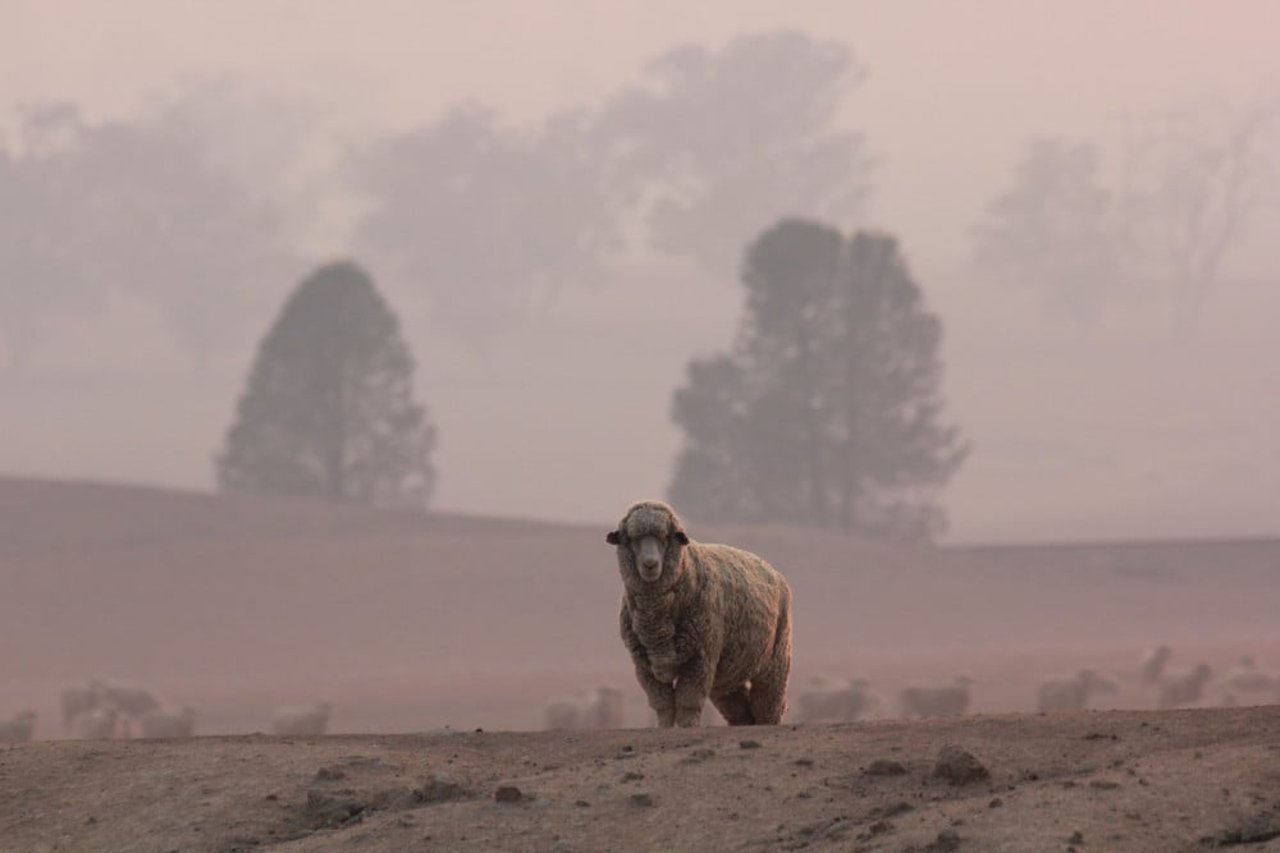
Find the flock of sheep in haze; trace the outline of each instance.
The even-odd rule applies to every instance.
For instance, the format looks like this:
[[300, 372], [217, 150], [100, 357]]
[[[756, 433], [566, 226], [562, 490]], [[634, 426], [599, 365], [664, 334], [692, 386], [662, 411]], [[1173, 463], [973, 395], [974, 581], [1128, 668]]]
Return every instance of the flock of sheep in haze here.
[[[1146, 656], [1132, 672], [1108, 675], [1086, 668], [1070, 676], [1045, 678], [1034, 687], [1035, 709], [1047, 713], [1081, 710], [1106, 703], [1097, 698], [1123, 691], [1142, 697], [1144, 706], [1162, 709], [1208, 705], [1226, 706], [1280, 703], [1280, 675], [1267, 672], [1247, 655], [1217, 676], [1206, 662], [1181, 670], [1170, 666], [1172, 650], [1162, 645]], [[817, 676], [793, 687], [789, 722], [802, 724], [867, 721], [879, 719], [962, 715], [969, 712], [976, 684], [965, 676], [946, 684], [906, 686], [897, 692], [895, 705], [865, 680]], [[96, 679], [64, 689], [60, 696], [63, 736], [90, 739], [191, 737], [196, 733], [198, 717], [192, 708], [167, 708], [151, 692], [140, 687]], [[541, 726], [549, 731], [620, 728], [639, 721], [627, 719], [624, 692], [616, 687], [601, 687], [550, 699], [543, 708]], [[327, 702], [276, 709], [270, 719], [270, 732], [279, 735], [305, 736], [326, 734], [332, 709]], [[0, 723], [0, 743], [34, 740], [37, 714], [26, 709]]]

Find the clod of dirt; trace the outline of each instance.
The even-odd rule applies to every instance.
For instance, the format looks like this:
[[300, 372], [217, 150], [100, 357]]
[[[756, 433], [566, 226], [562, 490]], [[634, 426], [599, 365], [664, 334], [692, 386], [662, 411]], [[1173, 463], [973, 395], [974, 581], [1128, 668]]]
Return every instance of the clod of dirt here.
[[988, 808], [995, 808], [1003, 806], [1004, 802], [1001, 798], [997, 797], [991, 800], [988, 805]]
[[741, 749], [756, 749], [761, 748], [762, 745], [759, 741], [750, 739], [740, 741], [739, 745]]
[[961, 785], [990, 779], [990, 771], [970, 753], [957, 745], [946, 745], [941, 749], [933, 771], [933, 777], [945, 779], [953, 785]]
[[644, 774], [639, 772], [629, 771], [623, 775], [622, 780], [624, 782], [637, 781], [645, 778]]
[[458, 782], [445, 776], [431, 775], [424, 780], [419, 790], [422, 802], [427, 803], [443, 802], [464, 797], [470, 793]]
[[865, 770], [865, 774], [871, 776], [894, 776], [903, 775], [907, 772], [905, 767], [898, 761], [883, 759], [877, 759], [870, 764]]
[[1091, 788], [1106, 790], [1111, 790], [1119, 787], [1119, 783], [1111, 780], [1093, 780], [1089, 783]]
[[709, 759], [715, 755], [715, 751], [711, 749], [702, 748], [693, 750], [683, 761], [684, 764], [692, 764], [701, 763]]
[[405, 786], [393, 786], [375, 791], [370, 799], [369, 808], [378, 811], [397, 811], [413, 808], [425, 802], [423, 794], [420, 790], [416, 791]]
[[323, 782], [340, 780], [346, 778], [346, 772], [340, 768], [335, 766], [326, 766], [320, 768], [316, 773], [314, 779]]
[[494, 792], [494, 797], [497, 802], [508, 803], [518, 802], [524, 798], [524, 795], [518, 787], [514, 786], [501, 786]]
[[809, 758], [797, 758], [794, 763], [798, 766], [805, 767], [810, 767], [814, 766], [814, 761]]
[[930, 853], [949, 853], [958, 849], [962, 840], [956, 830], [948, 828], [940, 832], [933, 842], [923, 848]]
[[1079, 831], [1074, 831], [1067, 841], [1068, 844], [1075, 845], [1083, 844], [1084, 840], [1082, 833]]
[[307, 794], [305, 813], [310, 823], [316, 828], [341, 826], [357, 818], [368, 808], [367, 804], [351, 795], [343, 794], [331, 794], [312, 788]]
[[632, 805], [640, 807], [651, 807], [655, 804], [651, 795], [647, 793], [637, 793], [631, 795], [629, 800]]

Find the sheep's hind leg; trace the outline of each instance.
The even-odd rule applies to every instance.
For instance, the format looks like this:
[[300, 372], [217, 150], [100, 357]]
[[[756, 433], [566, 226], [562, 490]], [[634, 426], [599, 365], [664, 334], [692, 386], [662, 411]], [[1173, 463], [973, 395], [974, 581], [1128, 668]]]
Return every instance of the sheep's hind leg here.
[[712, 694], [711, 699], [712, 703], [724, 718], [728, 725], [754, 725], [755, 719], [750, 706], [748, 693], [746, 687], [742, 685], [726, 693], [720, 694]]
[[776, 725], [780, 723], [787, 708], [786, 692], [790, 666], [790, 643], [776, 647], [773, 655], [763, 671], [751, 679], [748, 700], [755, 724]]

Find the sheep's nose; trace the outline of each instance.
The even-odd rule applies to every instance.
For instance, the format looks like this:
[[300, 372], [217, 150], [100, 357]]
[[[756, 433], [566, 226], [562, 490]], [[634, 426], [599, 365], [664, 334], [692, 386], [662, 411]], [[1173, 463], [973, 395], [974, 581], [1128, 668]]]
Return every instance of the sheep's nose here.
[[648, 557], [643, 560], [643, 567], [646, 569], [651, 570], [655, 568], [659, 565], [659, 560], [654, 557]]

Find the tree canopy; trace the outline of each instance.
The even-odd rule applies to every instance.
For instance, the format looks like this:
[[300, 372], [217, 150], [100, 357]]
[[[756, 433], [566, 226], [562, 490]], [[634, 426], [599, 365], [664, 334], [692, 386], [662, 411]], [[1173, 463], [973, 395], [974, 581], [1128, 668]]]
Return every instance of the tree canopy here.
[[957, 428], [942, 423], [940, 321], [928, 311], [893, 236], [861, 230], [846, 238], [828, 225], [787, 218], [766, 231], [748, 248], [743, 266], [746, 307], [732, 351], [692, 361], [686, 384], [674, 393], [673, 417], [686, 436], [668, 495], [690, 517], [709, 521], [778, 522], [843, 529], [883, 537], [926, 538], [942, 531], [946, 518], [933, 493], [955, 472], [967, 452]]
[[436, 476], [429, 459], [437, 438], [423, 407], [413, 400], [413, 358], [400, 333], [398, 321], [377, 292], [368, 274], [353, 262], [337, 262], [318, 269], [297, 287], [261, 344], [223, 450], [216, 462], [219, 485], [226, 490], [276, 493], [376, 505], [426, 508]]

